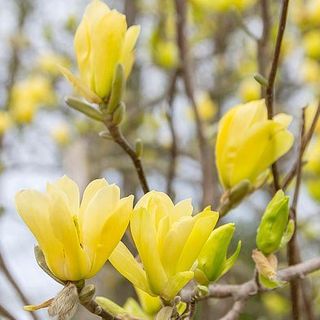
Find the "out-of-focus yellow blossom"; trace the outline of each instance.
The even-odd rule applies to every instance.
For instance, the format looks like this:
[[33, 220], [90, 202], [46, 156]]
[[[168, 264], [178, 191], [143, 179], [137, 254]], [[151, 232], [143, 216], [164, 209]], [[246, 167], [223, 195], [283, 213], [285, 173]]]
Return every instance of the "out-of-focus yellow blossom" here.
[[320, 59], [320, 40], [319, 42], [320, 36], [320, 31], [318, 30], [314, 30], [305, 34], [303, 38], [303, 46], [308, 57], [315, 59]]
[[[318, 105], [318, 102], [314, 102], [307, 107], [305, 113], [305, 130], [308, 131], [311, 127], [314, 117], [315, 117]], [[320, 121], [318, 120], [316, 124], [315, 131], [316, 134], [320, 134]]]
[[[199, 97], [197, 100], [197, 108], [199, 115], [199, 116], [202, 121], [208, 121], [212, 120], [215, 116], [218, 110], [218, 107], [216, 103], [211, 98], [209, 93], [207, 92], [203, 92]], [[194, 113], [191, 107], [189, 107], [188, 110], [187, 116], [191, 119], [195, 118], [194, 117]]]
[[159, 39], [155, 39], [157, 40], [152, 41], [152, 47], [151, 47], [153, 59], [156, 64], [163, 68], [167, 69], [171, 69], [175, 67], [177, 65], [178, 61], [178, 52], [176, 44], [172, 41]]
[[191, 1], [195, 4], [209, 9], [212, 10], [220, 12], [224, 12], [230, 10], [234, 8], [242, 11], [247, 9], [252, 6], [255, 2], [255, 0], [214, 0], [216, 1], [208, 0], [189, 0]]
[[7, 131], [12, 125], [12, 121], [11, 117], [9, 113], [5, 111], [0, 111], [0, 136], [4, 135]]
[[48, 73], [52, 75], [53, 76], [57, 76], [60, 72], [58, 67], [59, 65], [66, 66], [69, 64], [66, 58], [60, 55], [59, 55], [52, 53], [48, 53], [40, 56], [38, 60], [38, 65], [40, 70]]
[[157, 9], [159, 13], [159, 20], [154, 30], [151, 35], [150, 41], [150, 45], [151, 55], [154, 63], [163, 68], [167, 69], [171, 69], [177, 66], [178, 62], [178, 49], [176, 43], [176, 37], [175, 14], [174, 7], [171, 1], [159, 0], [157, 4]]
[[320, 81], [320, 63], [312, 59], [305, 59], [303, 62], [301, 70], [304, 81], [311, 83], [318, 84]]
[[33, 190], [23, 190], [16, 195], [16, 204], [18, 212], [37, 240], [42, 251], [49, 269], [58, 279], [66, 281], [75, 281], [92, 277], [99, 271], [121, 239], [128, 225], [132, 210], [133, 196], [120, 199], [120, 189], [115, 185], [109, 185], [105, 179], [98, 179], [91, 182], [85, 190], [80, 205], [80, 197], [77, 183], [65, 176], [53, 183], [47, 185], [47, 191], [43, 193]]
[[220, 121], [216, 145], [216, 162], [220, 180], [223, 186], [228, 189], [238, 184], [243, 180], [248, 180], [253, 184], [258, 181], [260, 176], [265, 173], [268, 168], [291, 148], [294, 140], [293, 136], [287, 129], [291, 121], [290, 115], [280, 114], [275, 116], [273, 120], [268, 120], [267, 115], [267, 109], [264, 100], [251, 101], [252, 102], [236, 106], [227, 112]]
[[261, 297], [262, 300], [264, 305], [270, 313], [276, 316], [284, 316], [288, 314], [289, 314], [290, 308], [290, 304], [288, 300], [278, 293], [274, 292], [266, 292], [268, 293], [264, 293]]
[[89, 3], [86, 9], [81, 22], [75, 34], [74, 45], [77, 58], [78, 67], [80, 72], [80, 79], [76, 77], [66, 68], [60, 68], [66, 77], [83, 96], [89, 101], [99, 103], [104, 99], [108, 99], [111, 89], [112, 83], [117, 65], [122, 64], [124, 68], [126, 77], [130, 75], [134, 60], [134, 49], [140, 30], [140, 26], [132, 26], [127, 29], [126, 17], [122, 14], [115, 10], [110, 10], [108, 6], [103, 2], [99, 0], [94, 0]]
[[258, 100], [261, 96], [261, 85], [253, 78], [247, 78], [241, 82], [239, 89], [239, 93], [241, 98], [243, 102], [248, 102], [254, 100]]
[[39, 107], [52, 105], [56, 102], [56, 97], [52, 89], [51, 83], [46, 77], [40, 76], [32, 76], [14, 85], [12, 91], [12, 97], [11, 101], [10, 110], [14, 119], [19, 123], [29, 123], [33, 118], [35, 114]]
[[202, 94], [197, 105], [200, 118], [205, 121], [209, 121], [213, 119], [215, 116], [217, 112], [218, 108], [215, 102], [211, 99], [210, 95], [207, 92]]
[[61, 123], [52, 130], [51, 134], [53, 138], [58, 145], [63, 146], [67, 145], [70, 141], [71, 137], [70, 129], [69, 126], [64, 123]]
[[196, 261], [201, 250], [211, 233], [218, 219], [218, 213], [211, 211], [209, 207], [204, 210], [200, 213], [192, 217], [193, 208], [189, 199], [174, 205], [171, 200], [166, 194], [159, 192], [151, 191], [142, 197], [136, 206], [130, 224], [132, 237], [137, 248], [142, 264], [136, 261], [132, 255], [123, 243], [119, 244], [110, 257], [110, 261], [118, 271], [138, 288], [154, 296], [158, 295], [169, 301], [173, 299], [178, 292], [194, 277], [193, 266]]

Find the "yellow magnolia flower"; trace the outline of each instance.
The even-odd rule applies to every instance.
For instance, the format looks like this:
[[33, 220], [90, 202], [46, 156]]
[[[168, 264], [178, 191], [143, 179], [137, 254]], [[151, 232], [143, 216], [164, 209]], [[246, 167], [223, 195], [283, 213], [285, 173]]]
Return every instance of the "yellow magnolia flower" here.
[[121, 239], [128, 225], [132, 210], [133, 196], [120, 199], [120, 189], [115, 185], [110, 185], [103, 179], [94, 180], [85, 189], [81, 203], [77, 183], [65, 176], [55, 182], [47, 185], [47, 191], [43, 193], [33, 190], [23, 190], [16, 195], [16, 204], [18, 212], [37, 240], [44, 254], [46, 262], [50, 270], [58, 279], [66, 281], [75, 281], [92, 277], [99, 271]]
[[220, 121], [216, 145], [216, 162], [220, 180], [224, 187], [228, 189], [236, 185], [243, 180], [248, 180], [254, 184], [258, 179], [269, 167], [273, 163], [290, 149], [294, 140], [293, 135], [286, 129], [291, 121], [291, 117], [284, 114], [279, 114], [272, 120], [267, 120], [267, 110], [264, 100], [259, 100], [237, 106], [228, 111]]
[[194, 277], [194, 265], [201, 250], [211, 233], [218, 219], [218, 213], [214, 212], [207, 208], [197, 215], [192, 217], [192, 213], [193, 209], [190, 200], [184, 200], [175, 205], [166, 194], [160, 192], [152, 191], [142, 197], [135, 207], [130, 223], [132, 237], [137, 248], [142, 264], [137, 261], [122, 242], [121, 242], [113, 252], [109, 260], [118, 271], [138, 288], [154, 296], [158, 295], [169, 301], [173, 299], [178, 292]]
[[12, 121], [9, 113], [5, 111], [0, 111], [0, 136], [4, 135], [6, 132], [11, 126], [12, 125]]
[[86, 8], [84, 15], [75, 35], [74, 43], [79, 71], [80, 71], [80, 79], [76, 77], [68, 70], [61, 67], [61, 70], [66, 77], [87, 100], [92, 102], [99, 103], [104, 99], [109, 97], [111, 89], [112, 82], [117, 65], [122, 63], [127, 78], [130, 74], [134, 60], [134, 47], [140, 31], [140, 26], [132, 26], [127, 29], [126, 17], [115, 10], [110, 10], [108, 6], [103, 2], [99, 0], [92, 0]]

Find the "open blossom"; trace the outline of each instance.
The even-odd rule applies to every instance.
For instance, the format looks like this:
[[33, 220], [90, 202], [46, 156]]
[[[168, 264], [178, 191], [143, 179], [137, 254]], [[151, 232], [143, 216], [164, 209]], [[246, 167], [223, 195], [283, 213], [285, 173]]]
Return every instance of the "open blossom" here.
[[256, 183], [259, 177], [266, 172], [269, 167], [289, 150], [293, 144], [294, 139], [292, 133], [287, 130], [291, 120], [291, 116], [284, 114], [278, 114], [272, 120], [268, 120], [267, 113], [267, 109], [264, 100], [259, 100], [248, 103], [239, 105], [229, 110], [219, 122], [219, 126], [216, 145], [216, 162], [220, 180], [223, 186], [228, 189], [238, 184], [243, 180], [249, 180], [252, 184]]
[[74, 44], [78, 66], [80, 73], [80, 78], [75, 77], [70, 71], [62, 67], [60, 68], [66, 77], [87, 100], [92, 102], [99, 103], [104, 99], [109, 97], [114, 76], [117, 65], [122, 64], [127, 78], [130, 74], [134, 60], [134, 48], [140, 32], [140, 26], [134, 26], [127, 28], [126, 16], [115, 10], [110, 10], [108, 6], [103, 2], [99, 0], [94, 0], [89, 3], [86, 9], [81, 22], [75, 34]]
[[171, 200], [166, 194], [159, 192], [151, 191], [142, 197], [135, 207], [130, 223], [131, 233], [140, 257], [142, 265], [136, 261], [125, 245], [121, 242], [113, 252], [109, 260], [118, 271], [138, 288], [154, 296], [158, 295], [169, 301], [194, 277], [194, 266], [201, 250], [214, 228], [218, 218], [218, 213], [214, 212], [207, 208], [197, 215], [192, 216], [193, 209], [190, 200], [184, 200], [174, 205]]
[[66, 281], [75, 281], [92, 277], [99, 271], [121, 239], [128, 225], [132, 210], [133, 196], [120, 199], [120, 189], [115, 185], [109, 185], [105, 179], [98, 179], [91, 182], [85, 190], [80, 205], [80, 197], [77, 183], [65, 176], [55, 182], [47, 185], [47, 190], [43, 193], [33, 190], [23, 190], [16, 195], [16, 205], [19, 213], [37, 240], [50, 270], [58, 279]]

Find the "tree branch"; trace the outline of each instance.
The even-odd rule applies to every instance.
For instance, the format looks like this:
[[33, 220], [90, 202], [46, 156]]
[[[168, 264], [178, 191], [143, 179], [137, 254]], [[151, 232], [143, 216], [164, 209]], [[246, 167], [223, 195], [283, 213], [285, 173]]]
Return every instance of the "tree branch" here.
[[205, 136], [201, 119], [198, 112], [197, 105], [194, 94], [194, 90], [192, 80], [190, 66], [186, 29], [187, 23], [186, 19], [187, 11], [187, 0], [175, 0], [176, 16], [177, 44], [179, 51], [181, 63], [181, 73], [184, 84], [186, 94], [192, 106], [195, 119], [197, 133], [197, 137], [200, 150], [200, 158], [202, 173], [202, 182], [203, 196], [202, 205], [207, 205], [212, 203], [214, 192], [213, 176], [212, 172], [213, 164], [211, 166], [211, 159], [210, 150], [207, 142]]
[[[282, 42], [285, 30], [287, 19], [289, 3], [289, 0], [283, 0], [277, 37], [271, 68], [268, 79], [268, 84], [266, 90], [266, 104], [268, 112], [268, 118], [272, 120], [274, 113], [274, 105], [273, 107], [274, 99], [274, 86], [278, 68], [281, 50]], [[274, 185], [274, 189], [276, 190], [280, 189], [279, 176], [276, 162], [272, 166], [272, 170]]]
[[117, 125], [114, 125], [112, 121], [108, 119], [106, 119], [104, 123], [108, 129], [114, 141], [115, 142], [128, 154], [132, 161], [136, 170], [140, 183], [144, 193], [150, 192], [149, 191], [149, 187], [147, 181], [142, 164], [141, 160], [125, 138]]

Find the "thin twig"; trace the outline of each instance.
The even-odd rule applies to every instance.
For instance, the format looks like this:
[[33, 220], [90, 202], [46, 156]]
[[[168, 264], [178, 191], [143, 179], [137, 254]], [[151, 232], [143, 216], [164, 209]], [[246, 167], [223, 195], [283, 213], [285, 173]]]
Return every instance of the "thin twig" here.
[[130, 145], [129, 143], [123, 135], [119, 128], [119, 126], [113, 124], [111, 120], [106, 118], [105, 122], [105, 126], [106, 125], [114, 141], [128, 154], [132, 161], [136, 170], [140, 183], [144, 193], [145, 193], [149, 192], [149, 188], [144, 171], [141, 160], [137, 155], [135, 151]]
[[[277, 37], [276, 42], [271, 68], [268, 79], [268, 84], [266, 90], [266, 102], [268, 114], [268, 119], [272, 119], [274, 114], [274, 86], [278, 68], [280, 57], [282, 42], [285, 30], [287, 19], [289, 3], [289, 0], [283, 0]], [[279, 178], [279, 174], [277, 169], [277, 165], [275, 162], [272, 166], [272, 172], [273, 176], [274, 188], [276, 190], [280, 189]]]
[[11, 320], [16, 320], [14, 316], [2, 305], [0, 303], [0, 315], [5, 317], [6, 319]]
[[88, 311], [100, 317], [105, 320], [119, 320], [122, 318], [116, 317], [115, 317], [109, 313], [106, 312], [102, 307], [98, 305], [96, 301], [92, 299], [89, 302], [82, 304]]
[[[316, 127], [318, 121], [320, 116], [320, 103], [319, 101], [316, 112], [311, 124], [310, 128], [304, 137], [302, 146], [302, 150], [303, 154], [304, 154], [310, 142]], [[286, 189], [294, 178], [297, 172], [297, 169], [299, 161], [298, 159], [297, 161], [284, 179], [282, 189]]]
[[[27, 298], [12, 275], [6, 264], [2, 255], [0, 251], [0, 269], [6, 277], [10, 283], [17, 293], [24, 305], [28, 305], [30, 304]], [[31, 315], [34, 320], [36, 320], [39, 318], [34, 314], [32, 313]]]
[[[219, 285], [213, 284], [208, 287], [208, 294], [203, 296], [199, 295], [197, 291], [192, 288], [185, 289], [181, 293], [181, 297], [184, 302], [188, 303], [194, 300], [203, 300], [211, 298], [222, 299], [232, 297], [236, 301], [245, 301], [249, 298], [261, 292], [269, 291], [270, 289], [260, 286], [257, 282], [256, 276], [252, 278], [252, 279], [244, 283], [237, 285]], [[295, 265], [288, 267], [277, 272], [277, 279], [281, 281], [290, 281], [299, 278], [303, 278], [307, 275], [320, 269], [320, 256]], [[240, 307], [237, 304], [236, 308]]]
[[[298, 157], [298, 163], [296, 177], [297, 175], [292, 204], [290, 210], [290, 217], [294, 222], [295, 226], [297, 226], [297, 214], [296, 214], [300, 188], [301, 180], [302, 159], [303, 153], [303, 141], [305, 129], [305, 113], [303, 108], [300, 136], [300, 143]], [[300, 288], [298, 279], [294, 279], [290, 281], [290, 289], [292, 312], [292, 319], [296, 320], [300, 320], [300, 311], [299, 302]], [[297, 231], [295, 227], [294, 233], [288, 245], [287, 252], [289, 265], [293, 265], [299, 262], [298, 251], [297, 235]]]
[[174, 112], [173, 103], [178, 75], [178, 71], [175, 71], [173, 75], [169, 86], [167, 99], [168, 109], [166, 113], [166, 116], [171, 135], [170, 158], [168, 163], [167, 182], [167, 186], [166, 191], [169, 196], [174, 200], [174, 196], [173, 183], [175, 178], [176, 172], [176, 168], [178, 152], [177, 137], [176, 129], [174, 123]]
[[211, 164], [211, 159], [210, 150], [207, 142], [205, 136], [201, 119], [198, 110], [195, 98], [190, 67], [189, 55], [189, 51], [186, 32], [187, 22], [186, 18], [187, 12], [186, 0], [175, 0], [177, 35], [177, 45], [178, 45], [181, 63], [181, 73], [183, 80], [186, 94], [192, 106], [195, 119], [197, 133], [197, 137], [200, 150], [200, 158], [202, 173], [202, 181], [203, 197], [202, 204], [205, 205], [212, 203], [214, 192], [213, 176], [212, 172], [213, 164]]

